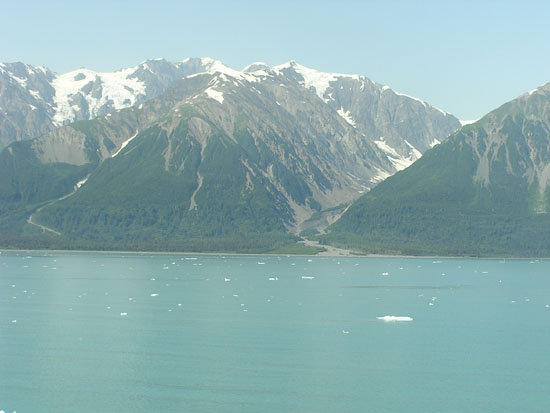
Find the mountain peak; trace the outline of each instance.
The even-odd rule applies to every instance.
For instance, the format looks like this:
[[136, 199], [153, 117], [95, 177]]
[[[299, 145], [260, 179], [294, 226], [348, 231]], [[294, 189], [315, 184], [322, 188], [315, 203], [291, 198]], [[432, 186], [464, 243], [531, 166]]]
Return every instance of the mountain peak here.
[[255, 62], [245, 67], [245, 68], [241, 71], [247, 73], [254, 72], [262, 70], [270, 70], [271, 68], [270, 66], [263, 62]]
[[283, 71], [291, 69], [292, 70], [302, 77], [303, 81], [302, 83], [305, 88], [313, 88], [321, 99], [325, 100], [324, 96], [331, 83], [339, 78], [345, 77], [360, 80], [360, 75], [351, 75], [318, 71], [304, 66], [293, 60], [292, 60], [275, 67], [276, 70]]
[[550, 82], [547, 83], [532, 90], [526, 94], [524, 95], [530, 95], [528, 96], [538, 93], [549, 93], [550, 91]]

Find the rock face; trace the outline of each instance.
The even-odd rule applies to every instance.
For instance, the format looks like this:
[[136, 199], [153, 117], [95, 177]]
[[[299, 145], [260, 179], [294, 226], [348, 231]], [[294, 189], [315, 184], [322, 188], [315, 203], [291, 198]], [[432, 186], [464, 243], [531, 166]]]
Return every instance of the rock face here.
[[446, 112], [433, 107], [421, 100], [394, 91], [387, 86], [380, 85], [363, 76], [323, 73], [304, 67], [294, 61], [277, 67], [282, 72], [295, 79], [305, 87], [311, 89], [330, 107], [352, 126], [360, 130], [385, 152], [398, 170], [404, 169], [421, 156], [423, 152], [439, 143], [443, 135], [447, 136], [460, 127], [455, 118]]
[[177, 63], [172, 63], [162, 59], [144, 61], [137, 66], [110, 73], [101, 73], [83, 68], [67, 73], [58, 75], [43, 67], [35, 67], [22, 63], [0, 63], [0, 148], [14, 141], [36, 138], [55, 128], [75, 121], [86, 120], [105, 115], [110, 112], [141, 103], [162, 93], [176, 80], [188, 75], [206, 70], [212, 63], [212, 59], [190, 59]]
[[42, 135], [52, 129], [52, 123], [51, 119], [52, 111], [50, 103], [53, 99], [55, 91], [51, 84], [55, 76], [51, 71], [42, 67], [37, 68], [21, 63], [13, 63], [11, 64], [0, 64], [0, 148], [14, 141], [28, 139]]
[[[74, 82], [84, 85], [62, 103], [59, 85], [64, 78], [58, 77], [52, 82], [56, 86], [54, 122], [94, 115], [94, 120], [83, 120], [58, 128], [31, 141], [10, 145], [0, 156], [6, 171], [0, 175], [0, 188], [6, 187], [4, 201], [12, 209], [33, 207], [19, 201], [30, 198], [36, 203], [54, 200], [64, 187], [68, 194], [75, 184], [88, 176], [86, 183], [71, 196], [43, 207], [33, 219], [75, 240], [156, 242], [162, 240], [245, 238], [257, 239], [263, 233], [276, 238], [305, 229], [304, 223], [314, 214], [352, 201], [388, 176], [410, 164], [432, 143], [442, 140], [460, 125], [456, 118], [425, 103], [396, 93], [363, 77], [323, 73], [308, 69], [293, 62], [278, 67], [256, 64], [238, 72], [210, 59], [189, 59], [183, 63], [189, 74], [165, 87], [171, 76], [181, 75], [175, 68], [166, 78], [158, 77], [141, 87], [136, 82], [157, 71], [154, 64], [165, 65], [164, 61], [147, 61], [138, 70], [116, 72], [121, 83], [109, 83], [105, 76], [86, 82], [91, 75], [83, 70], [71, 76]], [[18, 183], [25, 180], [25, 171], [12, 165], [30, 162], [37, 177], [42, 173], [57, 184], [55, 193], [28, 194], [35, 187]], [[116, 88], [122, 84], [129, 95]], [[128, 104], [127, 108], [104, 112]]]
[[[174, 64], [163, 59], [146, 60], [137, 66], [109, 73], [102, 73], [83, 68], [64, 74], [56, 74], [43, 67], [35, 67], [21, 63], [0, 63], [0, 148], [16, 140], [25, 140], [40, 136], [56, 127], [80, 120], [87, 120], [138, 104], [161, 94], [178, 79], [201, 72], [213, 73], [217, 71], [239, 73], [224, 66], [221, 62], [208, 58], [189, 58]], [[387, 145], [397, 151], [396, 164], [408, 165], [427, 149], [459, 127], [455, 118], [442, 111], [443, 118], [434, 113], [437, 109], [418, 99], [408, 97], [376, 83], [362, 76], [318, 72], [292, 61], [275, 68], [257, 62], [244, 69], [242, 73], [251, 73], [268, 69], [278, 71], [305, 88], [313, 90], [324, 102], [336, 111], [349, 123], [360, 128], [370, 139], [378, 141], [381, 148], [387, 149]], [[391, 150], [388, 155], [396, 156]]]
[[505, 104], [473, 124], [465, 126], [440, 145], [429, 151], [416, 163], [406, 170], [388, 179], [356, 202], [331, 229], [332, 233], [325, 237], [325, 241], [359, 246], [375, 251], [429, 254], [549, 256], [550, 250], [548, 235], [550, 228], [550, 83]]

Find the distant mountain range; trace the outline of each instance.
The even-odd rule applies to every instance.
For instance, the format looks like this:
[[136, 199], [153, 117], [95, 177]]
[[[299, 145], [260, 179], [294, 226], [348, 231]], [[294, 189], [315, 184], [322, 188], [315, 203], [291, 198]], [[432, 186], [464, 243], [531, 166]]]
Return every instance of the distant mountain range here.
[[172, 63], [162, 59], [143, 61], [137, 66], [109, 73], [101, 73], [83, 68], [67, 73], [59, 75], [44, 67], [35, 67], [22, 63], [0, 63], [0, 146], [4, 146], [14, 141], [35, 138], [60, 126], [76, 121], [90, 119], [141, 103], [162, 93], [177, 79], [206, 70], [216, 62], [209, 59], [188, 59], [179, 63]]
[[135, 67], [112, 73], [98, 73], [83, 69], [61, 75], [20, 63], [0, 65], [0, 138], [7, 146], [0, 154], [0, 227], [4, 244], [111, 248], [247, 250], [294, 242], [299, 231], [331, 222], [351, 201], [397, 171], [404, 169], [461, 126], [455, 117], [420, 100], [398, 93], [363, 76], [319, 72], [292, 61], [274, 68], [257, 62], [239, 72], [209, 58], [172, 63], [162, 60], [149, 60]]
[[429, 151], [409, 168], [389, 178], [353, 204], [323, 238], [324, 242], [361, 248], [367, 251], [398, 254], [500, 256], [550, 256], [550, 82], [501, 106], [473, 124], [465, 126], [440, 145]]

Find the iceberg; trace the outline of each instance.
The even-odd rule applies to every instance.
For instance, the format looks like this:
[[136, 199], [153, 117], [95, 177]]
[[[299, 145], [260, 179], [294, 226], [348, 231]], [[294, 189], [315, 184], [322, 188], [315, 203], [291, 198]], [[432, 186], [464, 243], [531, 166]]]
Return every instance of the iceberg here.
[[385, 316], [377, 317], [378, 320], [381, 320], [386, 322], [401, 321], [413, 321], [413, 318], [408, 316], [395, 316], [387, 315]]

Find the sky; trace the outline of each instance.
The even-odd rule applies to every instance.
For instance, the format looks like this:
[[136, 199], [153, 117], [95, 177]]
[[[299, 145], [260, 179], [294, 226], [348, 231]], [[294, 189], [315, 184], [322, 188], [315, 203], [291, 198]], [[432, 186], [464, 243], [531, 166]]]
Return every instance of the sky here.
[[402, 93], [417, 97], [464, 120], [477, 119], [509, 100], [550, 81], [550, 2], [526, 0], [518, 1], [421, 0], [385, 1], [256, 1], [188, 1], [140, 0], [22, 1], [0, 0], [2, 23], [0, 27], [0, 62], [20, 61], [62, 73], [84, 67], [98, 71], [111, 71], [136, 65], [145, 59], [163, 57], [171, 61], [180, 61], [187, 57], [212, 57], [235, 69], [241, 69], [255, 61], [276, 65], [292, 60], [321, 71], [363, 75]]

